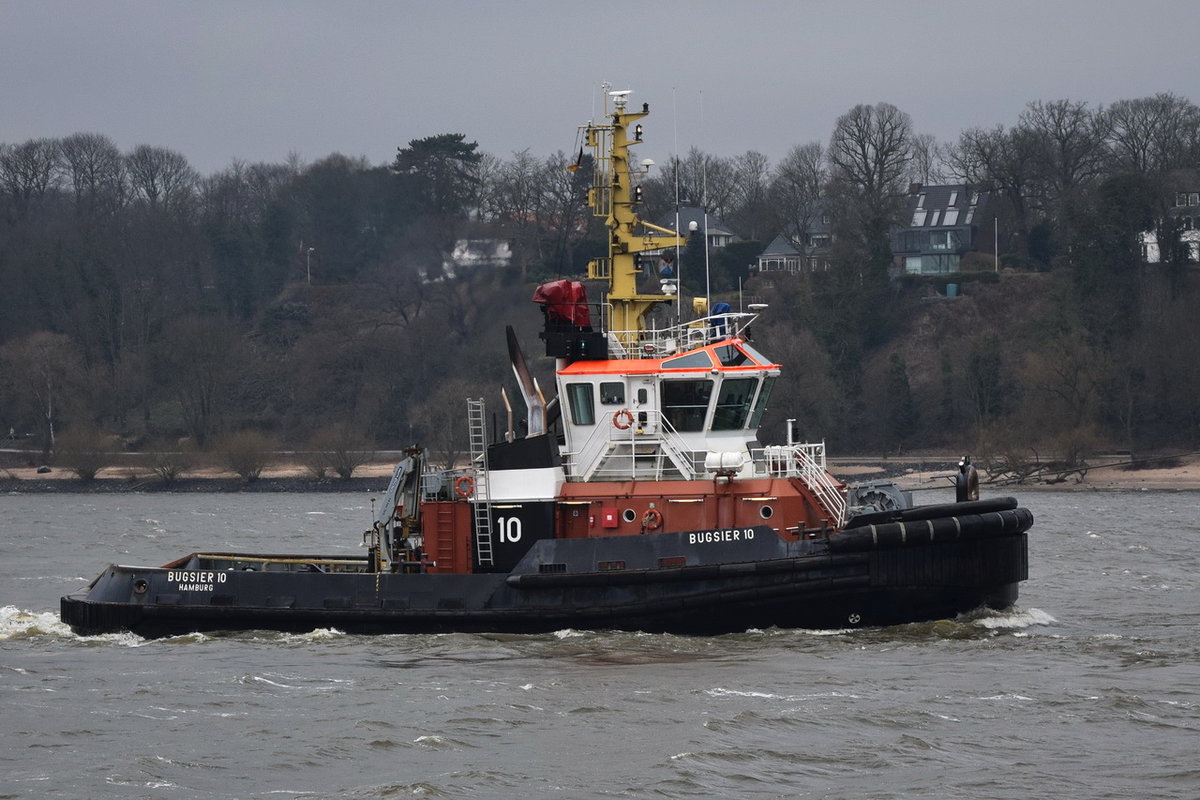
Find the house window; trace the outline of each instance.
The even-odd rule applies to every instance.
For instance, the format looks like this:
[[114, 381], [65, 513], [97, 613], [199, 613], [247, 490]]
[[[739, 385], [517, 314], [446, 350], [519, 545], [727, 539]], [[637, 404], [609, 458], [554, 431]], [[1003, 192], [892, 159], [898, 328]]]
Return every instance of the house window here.
[[925, 198], [927, 196], [923, 193], [919, 193], [917, 200], [917, 209], [924, 209]]
[[948, 231], [931, 231], [929, 238], [929, 250], [952, 250], [958, 248], [960, 244], [960, 240], [957, 231], [952, 230]]
[[1176, 202], [1176, 207], [1181, 207], [1186, 206], [1188, 201], [1188, 197], [1187, 193], [1177, 193]]
[[1200, 192], [1193, 192], [1188, 195], [1188, 206], [1195, 206], [1200, 205]]
[[957, 203], [958, 195], [958, 191], [951, 191], [947, 206], [955, 206]]
[[914, 212], [911, 225], [913, 227], [920, 227], [924, 226], [926, 219], [926, 211], [922, 209], [919, 209]]
[[957, 208], [948, 208], [945, 212], [942, 224], [947, 226], [956, 225], [958, 221], [959, 211]]
[[973, 206], [979, 205], [978, 204], [980, 197], [979, 192], [972, 192], [970, 199], [970, 205]]

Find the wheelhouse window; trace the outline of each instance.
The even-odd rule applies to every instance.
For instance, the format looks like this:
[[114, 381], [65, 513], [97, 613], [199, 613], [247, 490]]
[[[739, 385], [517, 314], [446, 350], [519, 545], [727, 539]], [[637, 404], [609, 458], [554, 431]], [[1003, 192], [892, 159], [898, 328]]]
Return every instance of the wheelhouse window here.
[[664, 417], [677, 431], [703, 431], [708, 405], [713, 389], [713, 381], [706, 379], [701, 380], [672, 380], [662, 382], [662, 409]]
[[746, 353], [757, 363], [766, 366], [773, 364], [770, 360], [759, 352], [749, 344], [743, 341], [739, 346]]
[[715, 353], [718, 359], [723, 366], [741, 366], [751, 363], [750, 357], [744, 352], [734, 345], [725, 345], [715, 348]]
[[663, 369], [695, 368], [700, 367], [709, 368], [713, 366], [712, 361], [707, 351], [697, 351], [663, 361]]
[[591, 383], [571, 383], [566, 386], [569, 407], [570, 407], [572, 422], [577, 425], [591, 425], [595, 423], [595, 417], [593, 387]]
[[600, 401], [602, 405], [625, 405], [625, 387], [623, 383], [619, 382], [602, 382], [600, 385]]
[[712, 430], [736, 430], [744, 427], [758, 381], [758, 378], [739, 378], [737, 379], [726, 379], [722, 382], [713, 416]]
[[776, 381], [776, 377], [767, 377], [764, 381], [754, 406], [753, 412], [751, 416], [749, 427], [755, 430], [761, 425], [761, 421], [767, 407], [770, 395]]

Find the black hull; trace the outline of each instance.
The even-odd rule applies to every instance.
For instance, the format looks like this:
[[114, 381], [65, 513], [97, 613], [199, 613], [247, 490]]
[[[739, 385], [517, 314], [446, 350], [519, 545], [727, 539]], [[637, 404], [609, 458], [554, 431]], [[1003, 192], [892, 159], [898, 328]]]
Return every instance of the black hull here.
[[[150, 637], [201, 631], [266, 629], [299, 632], [328, 627], [351, 633], [476, 632], [542, 632], [568, 628], [714, 634], [775, 626], [826, 629], [897, 624], [952, 617], [981, 607], [1004, 608], [1016, 601], [1019, 582], [1027, 578], [1027, 540], [1032, 515], [1025, 509], [1013, 508], [921, 520], [878, 521], [819, 540], [785, 543], [767, 529], [741, 531], [742, 536], [685, 533], [593, 540], [545, 540], [511, 572], [475, 575], [189, 571], [112, 566], [83, 594], [61, 598], [62, 619], [78, 634], [89, 635], [126, 630]], [[662, 553], [687, 552], [686, 565], [663, 567]]]

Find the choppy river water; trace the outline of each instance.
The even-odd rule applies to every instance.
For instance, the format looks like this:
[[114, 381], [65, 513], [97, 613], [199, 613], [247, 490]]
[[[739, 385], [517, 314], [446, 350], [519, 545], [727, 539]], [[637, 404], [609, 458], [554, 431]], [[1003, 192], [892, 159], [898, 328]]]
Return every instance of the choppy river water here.
[[0, 507], [0, 798], [630, 798], [723, 797], [756, 798], [1197, 798], [1200, 788], [1200, 493], [1036, 493], [1021, 498], [1037, 517], [1030, 535], [1030, 575], [1015, 609], [926, 624], [836, 632], [770, 630], [707, 638], [567, 631], [533, 636], [443, 635], [360, 637], [324, 630], [298, 636], [266, 633], [145, 640], [126, 634], [78, 638], [57, 620], [58, 596], [79, 588], [111, 562], [160, 564], [198, 548], [327, 552], [355, 550], [370, 513], [368, 496], [355, 494], [3, 495]]

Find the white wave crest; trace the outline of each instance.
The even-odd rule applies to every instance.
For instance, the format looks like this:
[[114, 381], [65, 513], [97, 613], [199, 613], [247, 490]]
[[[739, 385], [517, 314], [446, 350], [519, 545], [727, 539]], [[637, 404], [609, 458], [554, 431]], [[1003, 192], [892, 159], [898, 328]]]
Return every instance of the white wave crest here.
[[347, 636], [344, 632], [334, 628], [319, 628], [302, 634], [283, 634], [283, 640], [286, 642], [310, 642], [337, 639]]
[[0, 609], [0, 641], [41, 636], [74, 637], [73, 631], [53, 612], [36, 612], [20, 609], [14, 606], [5, 606]]
[[1021, 630], [1031, 627], [1041, 625], [1045, 626], [1057, 623], [1056, 619], [1048, 613], [1038, 608], [1021, 609], [1017, 608], [1012, 608], [1006, 611], [990, 614], [974, 621], [976, 625], [991, 630]]
[[26, 639], [43, 636], [70, 639], [89, 644], [114, 644], [127, 647], [138, 647], [146, 644], [148, 640], [129, 632], [111, 633], [89, 636], [78, 636], [62, 621], [57, 613], [50, 611], [36, 612], [20, 609], [13, 606], [0, 607], [0, 641]]
[[553, 632], [553, 635], [560, 640], [572, 638], [577, 638], [586, 636], [586, 633], [573, 629], [564, 629]]

